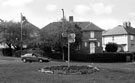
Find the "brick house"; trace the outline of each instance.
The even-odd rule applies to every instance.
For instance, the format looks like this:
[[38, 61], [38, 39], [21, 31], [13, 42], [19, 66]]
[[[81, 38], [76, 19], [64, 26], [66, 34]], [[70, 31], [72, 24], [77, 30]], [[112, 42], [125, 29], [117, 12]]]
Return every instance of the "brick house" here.
[[81, 50], [86, 53], [91, 53], [89, 54], [94, 53], [101, 53], [102, 51], [102, 33], [103, 29], [102, 29], [94, 24], [95, 23], [89, 22], [86, 23], [86, 22], [82, 22], [82, 25], [84, 23], [84, 25], [83, 26], [79, 25], [79, 21], [78, 24], [82, 29], [82, 39], [83, 41], [81, 45]]
[[102, 43], [104, 51], [105, 49], [106, 44], [110, 42], [116, 43], [120, 46], [119, 47], [118, 51], [122, 49], [123, 51], [127, 51], [131, 52], [135, 51], [135, 28], [132, 27], [130, 22], [124, 22], [123, 25], [118, 25], [118, 26], [114, 28], [104, 32], [103, 35], [102, 39], [103, 45]]
[[[85, 22], [78, 22], [74, 21], [73, 16], [70, 16], [69, 18], [69, 22], [74, 24], [78, 26], [80, 29], [81, 27], [82, 38], [82, 42], [78, 47], [77, 52], [80, 53], [84, 53], [88, 54], [93, 53], [98, 53], [102, 52], [102, 33], [103, 29], [102, 29], [94, 24], [94, 23], [86, 21], [87, 22], [83, 21]], [[48, 28], [53, 28], [57, 30], [60, 26], [62, 23], [60, 22], [54, 22], [52, 23], [51, 23], [44, 27], [42, 30], [46, 30]]]

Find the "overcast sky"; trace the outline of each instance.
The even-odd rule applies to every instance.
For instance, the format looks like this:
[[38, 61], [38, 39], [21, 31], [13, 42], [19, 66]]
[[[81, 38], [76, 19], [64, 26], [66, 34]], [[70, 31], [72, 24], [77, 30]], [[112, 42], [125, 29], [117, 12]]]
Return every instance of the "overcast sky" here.
[[21, 11], [22, 13], [28, 20], [29, 21], [38, 27], [41, 28], [45, 26], [51, 22], [58, 21], [62, 18], [62, 8], [64, 9], [66, 18], [68, 19], [69, 16], [74, 16], [74, 21], [88, 21], [92, 22], [97, 25], [103, 29], [110, 29], [122, 24], [123, 24], [124, 21], [130, 21], [132, 26], [135, 28], [135, 0], [0, 0], [0, 18], [4, 20], [10, 21], [11, 20], [16, 21], [20, 21], [20, 15]]

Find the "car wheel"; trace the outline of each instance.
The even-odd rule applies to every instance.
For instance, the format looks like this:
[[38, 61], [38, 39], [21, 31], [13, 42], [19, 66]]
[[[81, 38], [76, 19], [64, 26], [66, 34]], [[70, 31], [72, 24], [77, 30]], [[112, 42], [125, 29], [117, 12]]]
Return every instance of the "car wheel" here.
[[44, 61], [40, 59], [39, 62], [42, 63]]
[[29, 61], [29, 63], [32, 63], [32, 61]]
[[26, 59], [21, 60], [25, 63], [27, 62]]

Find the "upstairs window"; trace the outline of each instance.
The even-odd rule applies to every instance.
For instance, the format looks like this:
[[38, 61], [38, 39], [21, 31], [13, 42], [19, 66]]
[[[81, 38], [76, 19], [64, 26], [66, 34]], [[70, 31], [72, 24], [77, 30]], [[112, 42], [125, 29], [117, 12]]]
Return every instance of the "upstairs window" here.
[[98, 47], [100, 47], [100, 42], [98, 42]]
[[130, 35], [130, 40], [134, 40], [134, 36], [132, 35]]
[[94, 38], [95, 36], [95, 35], [94, 31], [91, 31], [90, 34], [90, 38]]

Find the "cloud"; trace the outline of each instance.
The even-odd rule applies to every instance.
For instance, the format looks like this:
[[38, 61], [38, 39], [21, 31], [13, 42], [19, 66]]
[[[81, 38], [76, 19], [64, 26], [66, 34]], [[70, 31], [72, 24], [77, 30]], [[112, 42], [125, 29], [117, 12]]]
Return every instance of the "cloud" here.
[[94, 3], [96, 4], [91, 4], [91, 7], [95, 14], [99, 15], [104, 14], [108, 14], [112, 13], [112, 10], [113, 6], [112, 5], [108, 5], [106, 6], [102, 3]]
[[74, 11], [76, 13], [81, 15], [85, 15], [90, 9], [90, 7], [85, 5], [76, 5]]
[[135, 17], [135, 12], [131, 12], [128, 14], [132, 17]]
[[109, 29], [110, 29], [122, 24], [121, 20], [113, 18], [100, 18], [96, 19], [92, 19], [94, 20], [91, 22], [93, 22], [100, 27], [106, 30]]
[[56, 10], [57, 8], [57, 6], [53, 4], [49, 4], [46, 6], [46, 10], [52, 12]]
[[82, 4], [78, 5], [75, 6], [74, 12], [79, 15], [93, 14], [100, 15], [105, 14], [109, 14], [112, 13], [112, 8], [113, 10], [114, 5], [105, 5], [105, 4], [101, 2], [99, 3], [91, 3], [90, 5], [86, 5]]
[[18, 6], [22, 6], [28, 3], [30, 3], [34, 1], [32, 0], [8, 0], [2, 3], [3, 6], [11, 6], [15, 7]]

